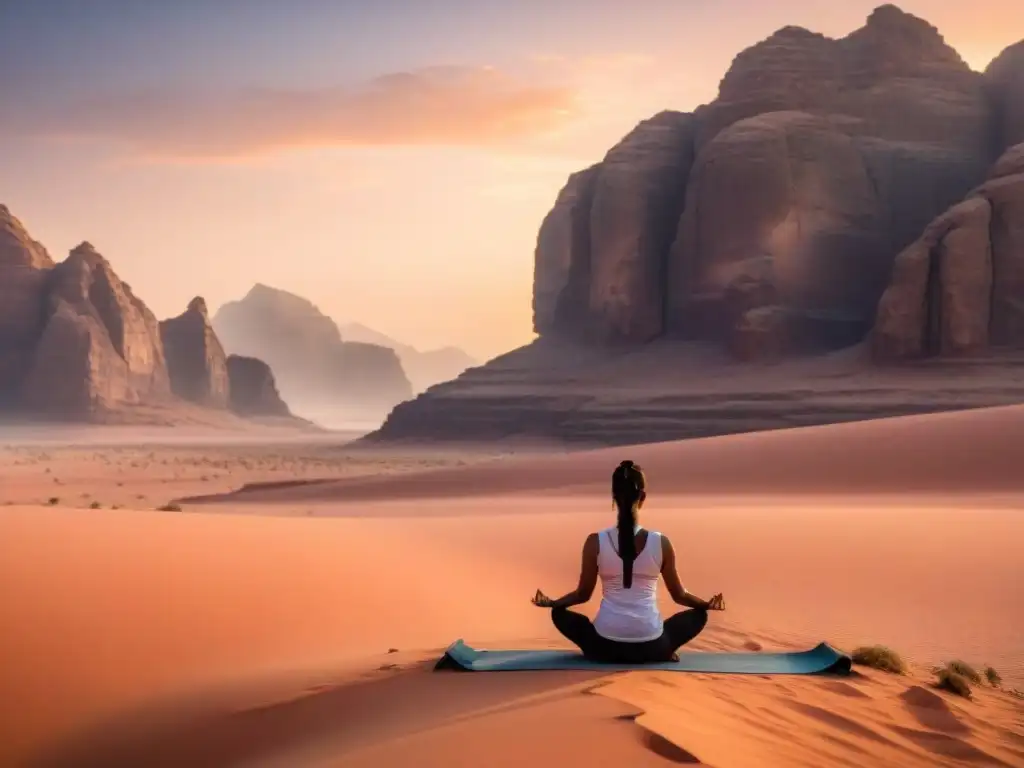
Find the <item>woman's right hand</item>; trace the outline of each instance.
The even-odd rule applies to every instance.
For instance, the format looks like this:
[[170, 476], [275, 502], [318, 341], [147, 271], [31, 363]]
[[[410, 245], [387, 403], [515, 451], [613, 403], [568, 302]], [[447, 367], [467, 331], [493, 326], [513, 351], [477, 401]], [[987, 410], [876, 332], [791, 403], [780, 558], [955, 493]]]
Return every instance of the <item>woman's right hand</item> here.
[[535, 594], [531, 602], [536, 606], [544, 608], [548, 608], [553, 607], [553, 600], [545, 595], [542, 591], [538, 589]]
[[707, 610], [712, 611], [724, 611], [725, 607], [724, 598], [721, 592], [711, 598], [708, 602]]

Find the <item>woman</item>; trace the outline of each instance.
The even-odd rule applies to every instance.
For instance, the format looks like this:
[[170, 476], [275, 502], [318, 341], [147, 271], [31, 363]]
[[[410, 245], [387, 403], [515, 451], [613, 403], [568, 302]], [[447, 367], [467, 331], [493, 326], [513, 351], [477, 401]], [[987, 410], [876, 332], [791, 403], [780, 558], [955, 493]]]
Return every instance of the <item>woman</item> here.
[[[538, 590], [533, 599], [534, 605], [552, 609], [552, 621], [560, 633], [576, 645], [591, 660], [608, 663], [645, 663], [677, 660], [676, 650], [699, 634], [706, 624], [709, 610], [725, 610], [723, 595], [717, 594], [707, 602], [687, 592], [681, 583], [676, 568], [674, 548], [667, 536], [638, 527], [638, 513], [646, 498], [645, 479], [642, 469], [631, 461], [623, 461], [612, 474], [612, 498], [618, 513], [616, 527], [589, 535], [583, 547], [581, 571], [577, 588], [555, 601]], [[678, 613], [663, 621], [657, 603], [658, 576], [664, 576], [667, 589], [675, 602], [690, 609]], [[593, 623], [586, 616], [566, 609], [587, 602], [593, 593], [599, 575], [601, 579], [603, 596], [598, 613]]]

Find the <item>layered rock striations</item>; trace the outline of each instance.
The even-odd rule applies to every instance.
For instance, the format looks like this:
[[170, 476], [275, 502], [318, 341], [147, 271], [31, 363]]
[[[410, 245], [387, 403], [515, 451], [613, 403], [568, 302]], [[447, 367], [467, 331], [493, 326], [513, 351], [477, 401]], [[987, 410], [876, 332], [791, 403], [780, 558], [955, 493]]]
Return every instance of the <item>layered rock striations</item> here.
[[[689, 113], [667, 112], [641, 123], [598, 163], [571, 176], [539, 229], [535, 255], [533, 314], [538, 341], [397, 407], [373, 439], [474, 439], [516, 436], [611, 442], [665, 439], [1012, 402], [1024, 396], [1014, 377], [1014, 351], [1024, 349], [1024, 213], [1021, 201], [1024, 143], [1024, 41], [1008, 48], [983, 73], [973, 72], [933, 26], [889, 4], [876, 9], [861, 28], [837, 40], [791, 25], [735, 56], [714, 101]], [[963, 357], [975, 376], [954, 375], [925, 394], [913, 389], [889, 361]]]

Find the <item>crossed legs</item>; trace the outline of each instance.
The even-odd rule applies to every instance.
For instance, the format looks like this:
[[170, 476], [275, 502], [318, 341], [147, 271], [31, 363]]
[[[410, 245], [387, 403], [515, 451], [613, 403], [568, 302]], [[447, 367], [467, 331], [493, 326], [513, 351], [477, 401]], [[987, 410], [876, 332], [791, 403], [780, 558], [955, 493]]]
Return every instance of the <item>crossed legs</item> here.
[[560, 633], [579, 648], [585, 657], [598, 661], [621, 661], [627, 663], [639, 663], [665, 661], [670, 659], [677, 649], [694, 639], [705, 628], [708, 618], [707, 611], [699, 609], [689, 609], [677, 613], [665, 620], [662, 635], [655, 640], [637, 643], [613, 641], [602, 637], [597, 633], [590, 619], [579, 613], [563, 608], [556, 608], [551, 610], [553, 623]]

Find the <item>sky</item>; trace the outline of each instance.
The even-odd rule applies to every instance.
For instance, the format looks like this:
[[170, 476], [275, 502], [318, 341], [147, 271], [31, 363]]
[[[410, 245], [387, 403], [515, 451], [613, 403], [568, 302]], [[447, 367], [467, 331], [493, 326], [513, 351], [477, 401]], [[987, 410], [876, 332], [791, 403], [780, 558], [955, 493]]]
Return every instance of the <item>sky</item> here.
[[[92, 243], [160, 318], [179, 314], [193, 296], [204, 295], [213, 310], [259, 282], [304, 295], [341, 323], [359, 322], [421, 349], [456, 344], [483, 360], [530, 341], [533, 257], [538, 227], [569, 174], [595, 162], [638, 122], [664, 109], [689, 110], [712, 99], [734, 55], [789, 23], [839, 37], [861, 25], [878, 0], [174, 0], [0, 0], [0, 139], [5, 149], [0, 198], [58, 260], [83, 239]], [[1016, 0], [906, 0], [899, 7], [929, 20], [976, 70], [1024, 35], [1024, 4]]]

